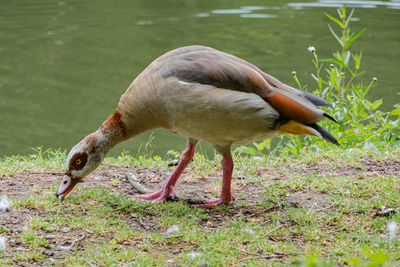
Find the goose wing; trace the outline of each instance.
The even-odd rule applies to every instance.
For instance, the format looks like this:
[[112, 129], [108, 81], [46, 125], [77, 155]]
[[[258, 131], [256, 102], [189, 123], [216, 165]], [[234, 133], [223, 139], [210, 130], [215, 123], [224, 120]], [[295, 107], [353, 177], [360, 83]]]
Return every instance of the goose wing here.
[[267, 102], [280, 113], [287, 118], [305, 124], [312, 124], [322, 119], [324, 115], [323, 111], [318, 109], [316, 105], [322, 104], [327, 105], [326, 101], [312, 94], [312, 98], [307, 96], [304, 92], [284, 84], [275, 78], [263, 72], [255, 66], [242, 59], [234, 56], [208, 47], [198, 46], [191, 46], [173, 50], [165, 54], [155, 61], [159, 64], [159, 70], [165, 78], [173, 76], [180, 80], [185, 82], [211, 85], [220, 88], [239, 91], [256, 94]]

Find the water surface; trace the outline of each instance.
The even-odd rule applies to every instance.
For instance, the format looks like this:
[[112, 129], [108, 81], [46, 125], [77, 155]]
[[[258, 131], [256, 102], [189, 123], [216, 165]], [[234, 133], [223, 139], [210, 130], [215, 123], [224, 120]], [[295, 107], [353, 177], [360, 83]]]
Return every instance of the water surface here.
[[[69, 149], [84, 136], [98, 128], [101, 123], [115, 108], [121, 95], [137, 75], [154, 59], [168, 50], [185, 45], [198, 44], [210, 46], [239, 56], [255, 64], [268, 73], [292, 85], [291, 71], [296, 70], [303, 84], [308, 83], [311, 91], [314, 85], [310, 75], [313, 70], [310, 54], [306, 48], [311, 45], [316, 47], [321, 57], [329, 57], [337, 47], [327, 28], [328, 20], [323, 13], [336, 14], [335, 8], [345, 3], [356, 8], [353, 29], [358, 30], [366, 27], [368, 31], [361, 37], [355, 50], [364, 50], [362, 67], [368, 72], [362, 79], [367, 82], [374, 76], [378, 77], [378, 87], [369, 95], [370, 99], [384, 98], [384, 110], [390, 110], [393, 104], [400, 102], [398, 77], [400, 66], [400, 3], [396, 1], [314, 1], [310, 2], [270, 1], [205, 1], [170, 0], [142, 1], [119, 0], [115, 1], [100, 0], [88, 1], [18, 0], [20, 1], [0, 1], [0, 155], [25, 154], [31, 152], [31, 147], [41, 145], [45, 147]], [[164, 130], [155, 130], [151, 149], [157, 154], [164, 155], [169, 149], [182, 150], [185, 145], [185, 138]], [[149, 132], [117, 146], [111, 153], [117, 154], [124, 149], [135, 153], [149, 139]]]

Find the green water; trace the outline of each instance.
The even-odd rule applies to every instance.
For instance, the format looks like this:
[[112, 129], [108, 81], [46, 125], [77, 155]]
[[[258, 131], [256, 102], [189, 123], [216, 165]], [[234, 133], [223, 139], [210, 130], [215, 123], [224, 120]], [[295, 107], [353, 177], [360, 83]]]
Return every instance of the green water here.
[[[39, 146], [68, 149], [86, 135], [96, 129], [117, 105], [120, 96], [139, 73], [154, 59], [166, 51], [183, 45], [200, 44], [214, 47], [244, 58], [285, 82], [294, 85], [290, 72], [296, 70], [302, 82], [314, 86], [309, 73], [313, 70], [310, 54], [306, 48], [311, 45], [316, 47], [321, 57], [329, 57], [336, 47], [327, 27], [328, 20], [323, 13], [335, 14], [337, 1], [303, 4], [285, 1], [198, 1], [176, 0], [139, 1], [123, 0], [114, 1], [102, 0], [89, 1], [19, 0], [17, 1], [0, 1], [0, 155], [25, 154], [32, 152], [31, 147]], [[400, 66], [400, 2], [380, 2], [374, 1], [375, 5], [362, 2], [350, 1], [357, 6], [353, 30], [368, 29], [359, 41], [357, 49], [364, 49], [363, 66], [367, 73], [363, 80], [368, 81], [374, 76], [378, 77], [378, 86], [370, 95], [370, 99], [384, 98], [385, 110], [390, 110], [393, 104], [400, 102], [399, 74]], [[170, 149], [181, 150], [185, 145], [185, 138], [164, 130], [155, 130], [151, 149], [157, 154], [162, 155]], [[111, 153], [117, 154], [124, 149], [135, 153], [148, 140], [150, 132], [118, 145]]]

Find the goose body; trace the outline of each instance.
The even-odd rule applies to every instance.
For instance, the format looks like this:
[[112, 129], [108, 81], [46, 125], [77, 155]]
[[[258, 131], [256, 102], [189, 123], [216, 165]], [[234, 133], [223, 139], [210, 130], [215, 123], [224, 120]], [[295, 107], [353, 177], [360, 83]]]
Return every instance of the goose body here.
[[56, 196], [66, 196], [79, 181], [99, 165], [108, 151], [116, 144], [148, 130], [156, 128], [164, 128], [188, 137], [188, 144], [175, 171], [158, 192], [136, 196], [136, 198], [160, 201], [175, 195], [173, 188], [180, 175], [192, 159], [197, 140], [202, 140], [211, 144], [222, 154], [223, 180], [221, 198], [206, 200], [202, 207], [209, 207], [220, 204], [226, 204], [234, 199], [230, 191], [233, 163], [230, 153], [231, 144], [243, 144], [268, 138], [283, 133], [315, 135], [338, 145], [336, 139], [315, 123], [326, 117], [333, 119], [315, 106], [329, 106], [326, 101], [317, 96], [304, 92], [284, 84], [273, 77], [263, 72], [255, 66], [235, 56], [205, 46], [189, 46], [176, 49], [166, 53], [151, 63], [132, 83], [120, 99], [117, 109], [95, 132], [87, 136], [70, 150], [66, 164], [66, 172]]

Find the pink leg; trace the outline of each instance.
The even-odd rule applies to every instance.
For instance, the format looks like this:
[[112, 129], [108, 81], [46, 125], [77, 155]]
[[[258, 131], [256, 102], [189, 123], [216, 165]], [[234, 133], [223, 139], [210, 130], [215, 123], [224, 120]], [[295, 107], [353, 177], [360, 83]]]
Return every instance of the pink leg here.
[[231, 200], [232, 201], [236, 199], [234, 197], [231, 193], [231, 181], [232, 177], [233, 167], [234, 166], [232, 156], [229, 154], [223, 155], [222, 163], [223, 173], [223, 175], [222, 188], [220, 198], [207, 198], [206, 203], [204, 204], [196, 205], [197, 207], [204, 208], [210, 208], [217, 205], [225, 204], [229, 204]]
[[182, 157], [177, 167], [167, 181], [163, 185], [160, 190], [156, 192], [133, 196], [132, 198], [137, 199], [148, 200], [152, 200], [156, 202], [160, 202], [166, 199], [171, 195], [175, 197], [174, 187], [178, 179], [186, 167], [190, 162], [194, 156], [195, 148], [197, 141], [193, 140], [189, 140], [186, 148], [182, 155]]

